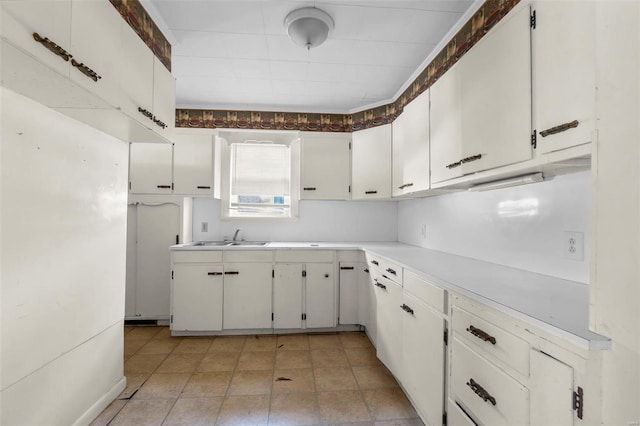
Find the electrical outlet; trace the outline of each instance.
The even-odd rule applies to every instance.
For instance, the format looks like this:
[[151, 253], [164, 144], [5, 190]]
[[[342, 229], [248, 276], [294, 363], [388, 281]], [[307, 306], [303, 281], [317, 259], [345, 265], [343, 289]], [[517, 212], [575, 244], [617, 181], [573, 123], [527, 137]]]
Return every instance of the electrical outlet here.
[[420, 234], [422, 238], [426, 240], [426, 224], [421, 224]]
[[584, 258], [584, 234], [581, 232], [563, 231], [564, 245], [564, 257], [571, 260], [582, 261]]
[[202, 222], [201, 225], [201, 232], [208, 232], [208, 222]]

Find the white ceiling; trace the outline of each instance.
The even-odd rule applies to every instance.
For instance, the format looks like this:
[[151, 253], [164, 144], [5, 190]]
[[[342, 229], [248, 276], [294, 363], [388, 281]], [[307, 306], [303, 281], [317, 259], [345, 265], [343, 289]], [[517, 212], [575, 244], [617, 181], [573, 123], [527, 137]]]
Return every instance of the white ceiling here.
[[[439, 50], [446, 35], [460, 26], [484, 0], [426, 0], [422, 1], [386, 0], [358, 1], [321, 0], [313, 2], [298, 0], [144, 0], [143, 4], [172, 45], [172, 72], [176, 79], [176, 107], [193, 108], [348, 113], [392, 101]], [[324, 10], [334, 18], [335, 29], [324, 44], [309, 51], [295, 44], [289, 39], [283, 26], [284, 17], [293, 10], [307, 6], [315, 6]]]

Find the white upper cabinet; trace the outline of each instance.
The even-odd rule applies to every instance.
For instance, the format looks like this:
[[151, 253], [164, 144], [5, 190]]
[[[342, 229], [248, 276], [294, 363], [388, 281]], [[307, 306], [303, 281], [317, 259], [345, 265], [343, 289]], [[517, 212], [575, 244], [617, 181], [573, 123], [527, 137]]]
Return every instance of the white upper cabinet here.
[[531, 135], [531, 68], [530, 35], [530, 7], [520, 7], [515, 9], [470, 50], [467, 54], [432, 87], [432, 114], [431, 118], [432, 134], [432, 155], [431, 162], [432, 184], [456, 177], [528, 160], [532, 158]]
[[153, 88], [154, 56], [150, 49], [128, 25], [122, 25], [122, 45], [120, 74], [121, 94], [122, 98], [121, 105], [123, 112], [147, 127], [151, 127], [152, 122], [148, 115], [152, 115], [153, 105]]
[[153, 56], [153, 104], [152, 110], [153, 116], [151, 120], [152, 124], [152, 129], [168, 139], [172, 140], [175, 126], [175, 80], [171, 73], [160, 61], [157, 57]]
[[130, 146], [130, 192], [141, 194], [172, 194], [172, 169], [173, 147], [171, 144], [154, 143], [132, 143]]
[[429, 147], [429, 91], [427, 90], [405, 106], [403, 111], [392, 124], [393, 172], [393, 196], [400, 196], [430, 189], [429, 188], [429, 170], [430, 166]]
[[320, 133], [302, 132], [301, 137], [301, 168], [300, 199], [332, 200], [344, 200], [349, 198], [350, 180], [350, 168], [351, 154], [350, 149], [351, 133]]
[[391, 197], [391, 124], [387, 124], [352, 133], [352, 199], [387, 199]]
[[596, 2], [554, 2], [535, 2], [531, 8], [535, 14], [535, 27], [532, 31], [534, 107], [534, 127], [537, 131], [537, 150], [542, 153], [553, 151], [590, 142], [595, 125], [595, 101], [596, 97], [595, 68], [595, 12]]
[[210, 134], [193, 134], [179, 133], [174, 136], [174, 157], [173, 162], [174, 192], [178, 194], [191, 195], [213, 195], [214, 191], [214, 180], [213, 163], [214, 159], [213, 148], [213, 136]]

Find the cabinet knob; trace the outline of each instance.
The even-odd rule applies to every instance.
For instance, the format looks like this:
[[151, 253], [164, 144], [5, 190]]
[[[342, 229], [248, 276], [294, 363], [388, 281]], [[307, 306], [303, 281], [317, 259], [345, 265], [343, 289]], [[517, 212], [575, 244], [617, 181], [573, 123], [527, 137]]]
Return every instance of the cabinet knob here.
[[326, 278], [329, 278], [331, 276], [328, 274], [324, 274], [325, 279]]

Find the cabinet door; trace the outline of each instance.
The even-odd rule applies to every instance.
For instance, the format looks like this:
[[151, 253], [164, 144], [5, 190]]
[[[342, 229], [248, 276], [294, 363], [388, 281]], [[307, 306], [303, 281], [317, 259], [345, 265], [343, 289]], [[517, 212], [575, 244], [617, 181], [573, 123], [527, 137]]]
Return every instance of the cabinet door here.
[[401, 286], [389, 280], [382, 278], [374, 278], [374, 288], [376, 293], [377, 307], [377, 356], [396, 377], [400, 378], [402, 363], [402, 311], [400, 307], [402, 304], [402, 290]]
[[[111, 106], [120, 106], [119, 79], [118, 59], [121, 51], [121, 43], [120, 36], [123, 19], [112, 4], [106, 1], [82, 0], [73, 0], [71, 14], [71, 41], [70, 48], [73, 55], [70, 77], [72, 81], [94, 93], [104, 100]], [[96, 73], [95, 80], [81, 72], [80, 69], [90, 70]]]
[[151, 143], [132, 143], [130, 146], [130, 192], [142, 194], [172, 194], [172, 167], [173, 147], [171, 144]]
[[306, 264], [305, 268], [306, 272], [305, 287], [305, 302], [306, 324], [306, 328], [331, 327], [336, 327], [335, 297], [336, 298], [335, 288], [334, 267], [334, 263], [318, 263], [316, 264]]
[[393, 170], [393, 196], [399, 196], [429, 189], [429, 169], [430, 165], [429, 148], [429, 89], [420, 95], [406, 106], [403, 111], [392, 124]]
[[213, 141], [211, 135], [179, 134], [174, 136], [173, 166], [174, 182], [174, 193], [185, 195], [213, 195], [214, 190], [213, 167]]
[[224, 300], [223, 329], [258, 329], [271, 328], [272, 324], [271, 316], [272, 312], [272, 263], [224, 263]]
[[531, 350], [531, 425], [536, 426], [552, 425], [565, 426], [573, 425], [574, 413], [571, 402], [574, 388], [572, 367], [539, 351]]
[[350, 172], [350, 163], [351, 159], [349, 146], [350, 142], [350, 134], [327, 134], [311, 135], [304, 133], [302, 137], [301, 153], [301, 191], [300, 195], [301, 199], [345, 200], [349, 198]]
[[430, 99], [431, 103], [430, 114], [431, 184], [441, 182], [463, 175], [460, 167], [454, 166], [462, 157], [462, 126], [461, 105], [462, 91], [460, 78], [459, 63], [451, 68], [430, 87]]
[[303, 268], [303, 264], [276, 264], [274, 269], [273, 292], [273, 312], [274, 314], [273, 327], [277, 329], [281, 329], [302, 328], [303, 282], [303, 278], [302, 274]]
[[376, 289], [373, 275], [368, 268], [366, 269], [367, 279], [367, 292], [365, 293], [368, 299], [368, 319], [367, 323], [366, 332], [374, 346], [377, 348], [377, 293]]
[[339, 324], [357, 324], [367, 326], [368, 322], [368, 275], [364, 271], [366, 264], [362, 262], [340, 262], [339, 291]]
[[403, 304], [406, 308], [402, 320], [402, 333], [403, 373], [401, 377], [401, 382], [414, 403], [417, 410], [426, 424], [439, 424], [442, 418], [444, 399], [444, 366], [445, 349], [443, 336], [444, 330], [444, 320], [439, 314], [410, 294], [405, 291]]
[[380, 126], [352, 133], [352, 199], [383, 199], [391, 197], [391, 124]]
[[151, 318], [167, 318], [170, 313], [170, 254], [168, 247], [176, 243], [176, 239], [180, 231], [180, 210], [177, 204], [166, 204], [155, 206], [142, 205], [137, 205], [137, 213], [136, 224], [137, 228], [136, 269], [136, 289], [135, 294], [136, 316]]
[[530, 36], [530, 12], [528, 6], [513, 11], [506, 17], [459, 61], [462, 90], [462, 159], [466, 159], [460, 166], [463, 175], [523, 161], [531, 158], [531, 69]]
[[208, 264], [184, 264], [176, 263], [173, 268], [171, 311], [172, 318], [171, 329], [182, 331], [195, 331], [222, 330], [223, 294], [223, 270], [222, 265]]
[[[129, 25], [121, 25], [122, 39], [120, 59], [121, 63], [119, 67], [120, 75], [121, 98], [120, 103], [123, 112], [149, 129], [155, 127], [147, 115], [152, 113], [153, 108], [154, 64], [154, 54]], [[146, 116], [139, 110], [148, 111]]]
[[151, 128], [168, 139], [172, 140], [175, 127], [175, 80], [169, 70], [153, 55], [153, 93], [152, 110], [153, 116], [151, 122]]
[[69, 76], [70, 60], [66, 60], [51, 51], [40, 42], [34, 40], [34, 33], [38, 34], [42, 39], [48, 39], [70, 54], [72, 54], [70, 46], [71, 12], [71, 2], [67, 0], [56, 1], [42, 0], [34, 1], [0, 1], [1, 33], [3, 37], [22, 50], [28, 53], [52, 69], [65, 76]]
[[[537, 144], [538, 152], [549, 152], [589, 142], [591, 141], [591, 133], [595, 126], [595, 31], [595, 12], [596, 2], [536, 2], [533, 7], [536, 15], [536, 25], [532, 33], [534, 101], [534, 128], [538, 131]], [[564, 131], [546, 135], [544, 131], [573, 122], [577, 121], [577, 127], [566, 126]]]

